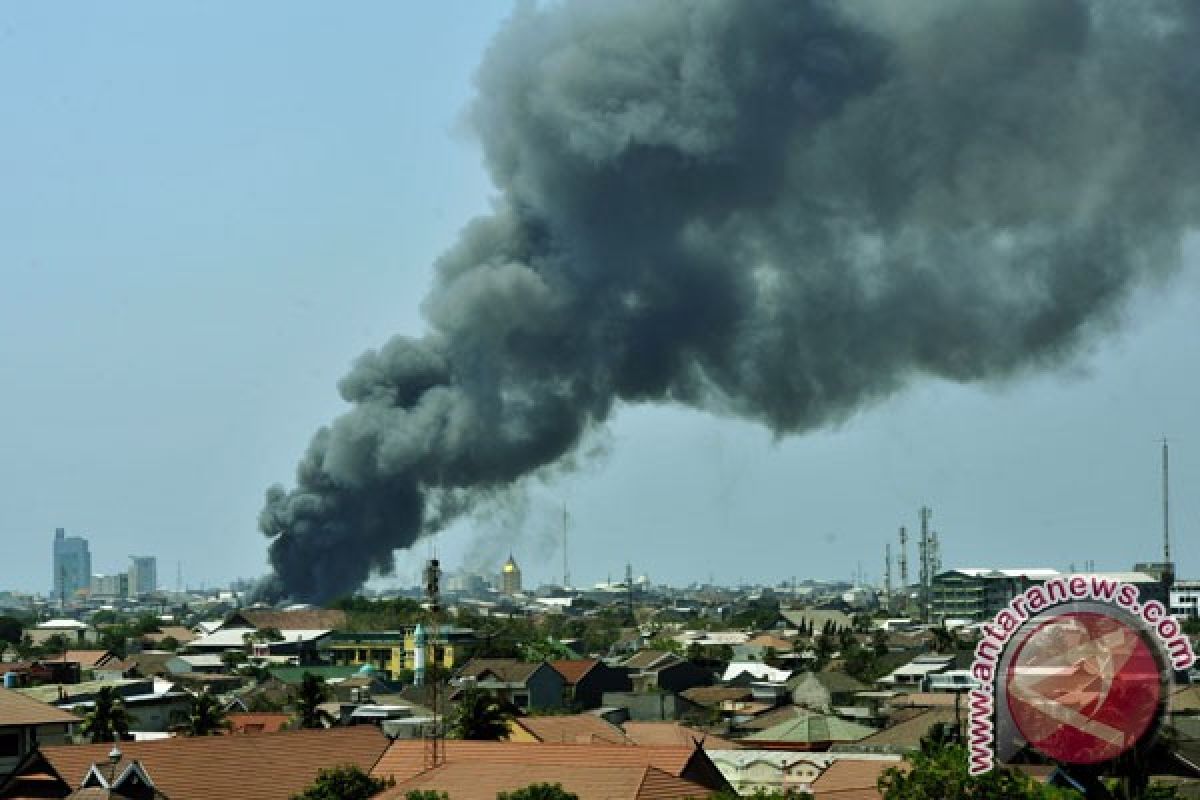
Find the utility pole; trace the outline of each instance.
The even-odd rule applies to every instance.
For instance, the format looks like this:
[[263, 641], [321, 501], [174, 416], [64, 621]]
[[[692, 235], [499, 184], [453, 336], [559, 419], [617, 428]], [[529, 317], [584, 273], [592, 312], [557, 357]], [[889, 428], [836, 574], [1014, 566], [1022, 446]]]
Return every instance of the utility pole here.
[[907, 590], [909, 580], [907, 550], [907, 534], [905, 526], [899, 527], [899, 556], [898, 561], [899, 577], [902, 590]]
[[1168, 440], [1164, 437], [1162, 441], [1162, 518], [1164, 563], [1171, 563], [1169, 521], [1169, 465]]
[[888, 541], [885, 545], [884, 583], [885, 601], [890, 609], [890, 600], [892, 593], [892, 566], [891, 545]]
[[919, 512], [920, 528], [919, 554], [920, 558], [920, 606], [921, 620], [927, 624], [930, 620], [931, 552], [931, 544], [929, 522], [933, 512], [926, 506], [922, 506]]
[[424, 753], [426, 769], [432, 769], [443, 763], [445, 759], [442, 725], [439, 715], [439, 686], [441, 630], [439, 624], [440, 600], [440, 580], [441, 574], [440, 563], [437, 558], [430, 558], [424, 571], [425, 591], [428, 603], [430, 628], [428, 638], [422, 637], [426, 641], [417, 641], [417, 632], [414, 630], [414, 668], [417, 664], [419, 653], [421, 662], [425, 662], [425, 646], [431, 645], [433, 655], [432, 664], [427, 667], [431, 678], [428, 682], [430, 692], [432, 715], [431, 729], [426, 737]]
[[631, 563], [627, 562], [626, 569], [627, 605], [627, 612], [632, 624], [636, 625], [636, 618], [634, 614], [634, 599], [633, 576], [633, 572]]
[[562, 531], [563, 578], [563, 588], [566, 589], [570, 587], [570, 576], [568, 564], [568, 530], [569, 518], [565, 502], [563, 506]]

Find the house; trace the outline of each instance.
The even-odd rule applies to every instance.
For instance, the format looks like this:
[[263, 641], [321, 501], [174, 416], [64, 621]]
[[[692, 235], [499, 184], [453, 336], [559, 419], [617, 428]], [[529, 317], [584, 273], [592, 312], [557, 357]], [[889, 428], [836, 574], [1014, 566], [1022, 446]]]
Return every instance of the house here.
[[230, 724], [228, 734], [253, 734], [276, 733], [286, 729], [292, 723], [294, 714], [280, 712], [237, 712], [227, 714], [226, 718]]
[[655, 650], [643, 650], [622, 662], [620, 666], [629, 671], [634, 691], [662, 690], [673, 692], [681, 692], [694, 687], [711, 685], [714, 677], [706, 670], [688, 661], [668, 652]]
[[226, 672], [227, 668], [222, 656], [214, 653], [200, 653], [170, 656], [165, 662], [164, 666], [167, 673], [172, 676], [192, 673], [203, 674], [222, 674]]
[[871, 689], [869, 686], [842, 672], [830, 671], [800, 673], [788, 681], [792, 702], [796, 705], [826, 713], [830, 712], [836, 707], [852, 706], [856, 704], [855, 694]]
[[748, 735], [743, 740], [748, 746], [765, 749], [786, 750], [808, 750], [819, 751], [828, 750], [833, 744], [858, 741], [876, 733], [877, 729], [832, 715], [810, 714], [783, 721], [772, 727]]
[[169, 800], [166, 795], [159, 791], [146, 769], [136, 761], [123, 762], [119, 746], [115, 744], [104, 761], [92, 764], [82, 781], [79, 790], [71, 794], [69, 798], [101, 798], [107, 800]]
[[53, 637], [58, 636], [67, 642], [68, 647], [81, 645], [98, 641], [99, 635], [95, 629], [80, 621], [71, 619], [52, 619], [38, 623], [34, 628], [27, 631], [33, 644], [40, 646], [44, 644]]
[[753, 683], [765, 681], [780, 683], [786, 682], [792, 675], [791, 670], [774, 668], [764, 663], [756, 661], [735, 661], [728, 664], [721, 678], [721, 683], [727, 686], [749, 686]]
[[810, 792], [814, 800], [871, 800], [883, 797], [877, 787], [880, 778], [886, 770], [893, 768], [904, 770], [908, 768], [904, 762], [881, 760], [862, 760], [840, 759], [830, 764], [811, 785]]
[[0, 781], [7, 777], [18, 765], [20, 761], [40, 743], [67, 743], [76, 725], [81, 721], [79, 717], [56, 707], [25, 696], [19, 692], [8, 689], [0, 689]]
[[695, 728], [672, 721], [641, 721], [629, 720], [621, 726], [626, 736], [633, 744], [645, 746], [663, 746], [668, 745], [696, 747], [701, 746], [706, 750], [720, 749], [724, 750], [735, 749], [740, 746], [731, 741]]
[[806, 792], [811, 784], [821, 773], [826, 766], [823, 755], [765, 750], [716, 750], [708, 754], [737, 792], [743, 796], [750, 796], [756, 793], [775, 794]]
[[934, 725], [954, 725], [958, 719], [966, 721], [967, 711], [965, 707], [957, 711], [953, 708], [938, 707], [919, 710], [912, 716], [906, 716], [903, 720], [869, 736], [861, 738], [853, 744], [838, 749], [846, 751], [867, 752], [902, 753], [918, 749], [923, 738], [927, 736]]
[[[116, 691], [129, 716], [131, 730], [142, 732], [165, 732], [185, 723], [190, 709], [190, 695], [169, 681], [160, 679], [136, 679], [138, 680], [93, 681], [70, 687], [71, 694], [58, 701], [59, 706], [82, 715], [92, 710], [99, 688], [110, 687]], [[22, 690], [28, 692], [38, 690]]]
[[[193, 798], [236, 798], [240, 800], [286, 800], [311, 783], [320, 769], [348, 763], [369, 772], [387, 749], [389, 740], [373, 725], [322, 730], [303, 730], [245, 736], [181, 737], [147, 741], [118, 743], [119, 756], [111, 766], [120, 775], [135, 761], [153, 781], [156, 789], [173, 800]], [[82, 786], [93, 765], [105, 762], [114, 746], [110, 743], [64, 746], [41, 746], [24, 756], [13, 775], [0, 786], [0, 798], [66, 798]]]
[[[691, 790], [692, 796], [699, 797], [715, 791], [729, 790], [729, 784], [704, 751], [696, 746], [638, 746], [597, 743], [592, 744], [470, 741], [462, 740], [445, 740], [444, 745], [445, 765], [464, 764], [482, 776], [488, 765], [501, 765], [513, 771], [520, 782], [511, 786], [517, 788], [542, 779], [532, 776], [553, 774], [538, 771], [552, 766], [583, 770], [600, 767], [641, 768], [652, 767], [666, 774], [703, 787], [704, 791]], [[426, 744], [419, 740], [395, 740], [371, 771], [373, 777], [392, 778], [397, 782], [396, 791], [383, 796], [403, 798], [408, 790], [400, 791], [411, 781], [427, 770]], [[490, 774], [486, 800], [495, 800], [497, 775]], [[452, 800], [470, 799], [479, 795], [450, 793]], [[576, 791], [564, 780], [559, 780], [569, 791]], [[444, 786], [428, 784], [442, 790], [453, 791]]]
[[532, 663], [511, 659], [473, 659], [462, 667], [459, 674], [460, 685], [473, 685], [492, 692], [505, 701], [524, 711], [532, 709], [553, 709], [563, 707], [563, 703], [566, 681], [562, 674], [545, 662]]
[[580, 800], [694, 800], [713, 794], [713, 790], [699, 783], [674, 776], [654, 766], [624, 765], [505, 764], [501, 763], [473, 764], [459, 761], [443, 764], [404, 781], [379, 796], [379, 800], [402, 800], [414, 792], [427, 791], [443, 792], [457, 800], [494, 800], [500, 793], [513, 791], [535, 783], [557, 784]]
[[620, 728], [593, 714], [577, 714], [573, 715], [555, 715], [524, 717], [513, 719], [510, 723], [509, 741], [520, 742], [572, 743], [585, 744], [592, 743], [631, 744], [631, 741]]
[[345, 629], [348, 625], [348, 617], [345, 611], [330, 609], [317, 609], [290, 611], [281, 611], [269, 609], [243, 609], [229, 614], [221, 624], [221, 629], [234, 628], [248, 628], [256, 630], [275, 629], [285, 634], [296, 631], [326, 630]]
[[632, 687], [628, 671], [611, 667], [598, 659], [564, 659], [549, 662], [551, 666], [563, 676], [567, 689], [567, 705], [583, 709], [592, 709], [600, 706], [604, 692], [629, 691]]
[[897, 668], [877, 682], [879, 687], [912, 691], [924, 691], [928, 686], [930, 676], [951, 670], [955, 665], [955, 655], [924, 654], [918, 656], [909, 663]]

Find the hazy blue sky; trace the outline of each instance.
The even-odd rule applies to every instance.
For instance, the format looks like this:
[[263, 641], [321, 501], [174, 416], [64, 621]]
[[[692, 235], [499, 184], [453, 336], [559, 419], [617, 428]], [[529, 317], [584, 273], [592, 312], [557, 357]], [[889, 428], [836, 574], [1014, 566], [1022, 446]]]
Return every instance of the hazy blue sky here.
[[[507, 4], [358, 3], [347, 8], [311, 3], [57, 5], [31, 2], [0, 5], [0, 408], [3, 420], [0, 587], [43, 591], [50, 583], [50, 542], [55, 526], [89, 537], [97, 572], [124, 568], [129, 554], [157, 555], [163, 585], [173, 586], [177, 560], [189, 585], [262, 573], [266, 546], [255, 525], [265, 487], [290, 478], [311, 433], [343, 409], [334, 385], [354, 357], [396, 332], [418, 333], [431, 263], [471, 216], [486, 211], [492, 191], [460, 115], [472, 93], [472, 73]], [[883, 546], [923, 503], [933, 506], [947, 565], [1060, 566], [1093, 558], [1101, 568], [1122, 569], [1160, 554], [1159, 436], [1172, 437], [1174, 544], [1183, 577], [1198, 577], [1200, 513], [1200, 245], [1190, 243], [1187, 269], [1166, 287], [1145, 289], [1130, 305], [1124, 325], [1066, 371], [1000, 385], [964, 387], [929, 381], [858, 415], [840, 429], [779, 441], [752, 425], [669, 408], [623, 408], [610, 427], [606, 451], [579, 473], [534, 491], [524, 522], [503, 519], [459, 525], [438, 540], [450, 567], [467, 557], [491, 566], [511, 548], [532, 580], [558, 577], [562, 565], [554, 534], [562, 501], [571, 507], [571, 570], [577, 583], [620, 575], [627, 560], [656, 580], [778, 580], [792, 576], [848, 577], [858, 563], [875, 579], [881, 574]], [[423, 551], [401, 561], [400, 580], [409, 580]]]

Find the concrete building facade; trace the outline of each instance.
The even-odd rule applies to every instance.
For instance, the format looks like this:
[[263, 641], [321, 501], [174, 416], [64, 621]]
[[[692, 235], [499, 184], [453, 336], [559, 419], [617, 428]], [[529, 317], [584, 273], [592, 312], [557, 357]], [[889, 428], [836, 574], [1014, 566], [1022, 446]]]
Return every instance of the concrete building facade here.
[[80, 591], [86, 591], [91, 589], [92, 566], [90, 550], [86, 539], [78, 536], [66, 536], [65, 529], [59, 527], [55, 532], [52, 550], [53, 600], [65, 604], [73, 602]]

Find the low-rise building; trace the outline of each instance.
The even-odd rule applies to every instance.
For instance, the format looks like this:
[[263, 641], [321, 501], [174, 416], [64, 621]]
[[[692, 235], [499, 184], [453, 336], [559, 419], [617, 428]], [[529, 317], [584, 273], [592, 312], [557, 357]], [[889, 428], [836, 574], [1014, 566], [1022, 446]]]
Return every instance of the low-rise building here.
[[[321, 642], [320, 650], [335, 665], [360, 666], [368, 664], [393, 678], [402, 672], [415, 669], [416, 643], [415, 626], [408, 626], [402, 629], [389, 631], [333, 632]], [[447, 669], [453, 668], [476, 641], [474, 630], [446, 625], [440, 627], [436, 637], [427, 634], [426, 651], [426, 664], [440, 664]]]
[[531, 663], [513, 659], [473, 659], [461, 668], [459, 680], [463, 686], [472, 685], [489, 691], [523, 711], [534, 709], [554, 709], [563, 707], [566, 682], [562, 675], [546, 662]]
[[75, 728], [81, 721], [79, 717], [56, 707], [25, 696], [18, 692], [7, 689], [0, 689], [0, 783], [16, 769], [21, 760], [40, 744], [67, 744]]

